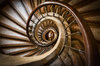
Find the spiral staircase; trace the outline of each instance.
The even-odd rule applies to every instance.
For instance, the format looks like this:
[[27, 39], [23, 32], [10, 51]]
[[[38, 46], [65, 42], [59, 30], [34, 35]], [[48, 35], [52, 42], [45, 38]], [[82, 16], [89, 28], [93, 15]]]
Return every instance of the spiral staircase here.
[[[80, 0], [1, 0], [0, 3], [0, 66], [18, 66], [16, 65], [23, 66], [98, 66], [100, 59], [99, 53], [100, 43], [100, 37], [99, 35], [100, 31], [99, 27], [100, 29], [100, 7], [98, 7], [99, 5], [100, 0], [86, 0], [88, 1]], [[98, 6], [93, 6], [96, 5]]]

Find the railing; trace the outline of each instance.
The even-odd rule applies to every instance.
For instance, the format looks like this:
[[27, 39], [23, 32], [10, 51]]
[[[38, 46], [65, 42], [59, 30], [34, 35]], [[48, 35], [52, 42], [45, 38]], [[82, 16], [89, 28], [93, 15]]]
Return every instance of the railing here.
[[[54, 5], [58, 5], [62, 7], [65, 7], [68, 11], [69, 12], [70, 12], [80, 27], [80, 31], [82, 32], [82, 37], [83, 35], [85, 49], [86, 61], [87, 66], [91, 66], [95, 63], [94, 60], [96, 61], [96, 55], [97, 53], [96, 48], [94, 44], [95, 44], [94, 41], [95, 41], [91, 31], [90, 30], [88, 26], [84, 20], [83, 18], [82, 20], [82, 18], [78, 12], [77, 13], [76, 9], [73, 8], [67, 4], [64, 4], [56, 2], [46, 2], [42, 4], [41, 4], [36, 8], [34, 9], [29, 18], [27, 25], [27, 32], [28, 36], [29, 36], [28, 32], [28, 28], [29, 22], [32, 16], [32, 14], [33, 16], [35, 12], [39, 9], [44, 6], [46, 6], [46, 8], [45, 8], [47, 13], [47, 17], [48, 15], [47, 6], [50, 5], [52, 5], [54, 9]], [[64, 18], [63, 22], [65, 20]], [[55, 14], [52, 15], [54, 16]], [[54, 13], [54, 11], [52, 12]], [[36, 15], [35, 14], [35, 16], [36, 16]], [[43, 18], [43, 17], [42, 16], [42, 18]], [[38, 20], [39, 20], [39, 19], [38, 18]], [[74, 22], [73, 21], [73, 23], [74, 23]], [[70, 27], [70, 24], [69, 25]], [[30, 38], [31, 37], [29, 37], [29, 38]]]

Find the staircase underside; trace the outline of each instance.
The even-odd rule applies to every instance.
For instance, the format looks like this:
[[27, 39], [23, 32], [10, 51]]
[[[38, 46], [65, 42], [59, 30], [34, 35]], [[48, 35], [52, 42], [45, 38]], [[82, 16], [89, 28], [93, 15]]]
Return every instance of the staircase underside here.
[[[56, 1], [48, 0], [1, 0], [0, 3], [0, 65], [17, 65], [28, 66], [26, 65], [35, 66], [40, 66], [42, 65], [53, 66], [93, 66], [97, 64], [98, 64], [99, 60], [98, 50], [100, 55], [100, 9], [100, 3], [99, 5], [100, 0], [86, 0], [88, 1], [80, 0], [54, 0]], [[93, 37], [92, 35], [93, 33]]]

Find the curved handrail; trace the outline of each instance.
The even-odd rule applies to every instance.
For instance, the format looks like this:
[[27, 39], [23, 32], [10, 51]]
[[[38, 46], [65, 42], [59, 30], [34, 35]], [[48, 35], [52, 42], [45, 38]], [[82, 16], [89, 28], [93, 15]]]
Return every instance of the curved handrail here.
[[[63, 3], [59, 2], [61, 3], [57, 2], [53, 2], [49, 1], [44, 3], [43, 3], [39, 5], [36, 9], [34, 9], [32, 13], [36, 11], [43, 6], [48, 5], [60, 5], [66, 8], [72, 15], [73, 16], [80, 27], [81, 33], [82, 31], [83, 38], [85, 43], [84, 43], [86, 54], [87, 59], [87, 63], [88, 65], [86, 66], [89, 66], [96, 65], [94, 64], [96, 60], [97, 62], [97, 58], [96, 57], [98, 56], [98, 52], [97, 52], [95, 44], [95, 40], [91, 31], [89, 27], [85, 21], [80, 15], [76, 9], [71, 6], [67, 4]], [[27, 24], [28, 26], [28, 23]], [[27, 29], [28, 29], [28, 28], [27, 27]]]
[[[74, 8], [66, 3], [63, 3], [59, 2], [61, 3], [57, 2], [53, 1], [54, 2], [49, 1], [44, 3], [43, 3], [39, 5], [36, 9], [34, 9], [32, 13], [34, 12], [43, 6], [48, 5], [60, 5], [66, 8], [67, 10], [68, 8], [68, 10], [72, 15], [73, 16], [80, 27], [81, 33], [82, 31], [83, 38], [85, 43], [84, 43], [86, 54], [87, 59], [87, 63], [88, 65], [86, 66], [92, 66], [93, 64], [93, 66], [97, 63], [95, 62], [98, 62], [96, 57], [98, 57], [98, 52], [95, 44], [95, 40], [91, 31], [89, 27], [85, 21], [82, 17], [83, 16], [80, 16], [79, 12]], [[28, 26], [28, 23], [27, 24]]]

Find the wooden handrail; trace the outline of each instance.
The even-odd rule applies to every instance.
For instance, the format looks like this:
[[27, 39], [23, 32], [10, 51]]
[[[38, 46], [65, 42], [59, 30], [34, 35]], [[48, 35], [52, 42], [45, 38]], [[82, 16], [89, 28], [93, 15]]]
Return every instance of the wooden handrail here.
[[[87, 66], [96, 66], [94, 65], [98, 64], [98, 60], [99, 56], [97, 48], [95, 44], [95, 40], [91, 31], [89, 27], [85, 21], [80, 15], [76, 9], [66, 3], [67, 4], [63, 3], [59, 2], [61, 3], [58, 2], [50, 1], [43, 3], [38, 6], [38, 7], [33, 10], [33, 12], [32, 12], [30, 17], [32, 17], [33, 13], [34, 13], [40, 8], [47, 5], [59, 5], [66, 8], [72, 15], [73, 16], [80, 27], [84, 41], [85, 50], [86, 54], [86, 59], [87, 57], [86, 61], [87, 60], [86, 62]], [[29, 22], [27, 22], [27, 25], [29, 25]], [[28, 30], [28, 27], [27, 28]]]

